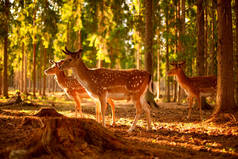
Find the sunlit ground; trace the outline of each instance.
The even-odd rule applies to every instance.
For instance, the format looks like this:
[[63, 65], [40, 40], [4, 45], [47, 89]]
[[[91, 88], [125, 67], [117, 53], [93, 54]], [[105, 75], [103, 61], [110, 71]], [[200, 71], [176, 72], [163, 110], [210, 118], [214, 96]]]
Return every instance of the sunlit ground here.
[[[135, 107], [130, 103], [126, 103], [126, 101], [116, 101], [116, 127], [110, 126], [111, 120], [111, 111], [109, 106], [106, 115], [106, 120], [107, 128], [122, 136], [131, 140], [136, 140], [150, 144], [170, 146], [176, 148], [183, 148], [189, 150], [193, 150], [201, 152], [217, 152], [221, 154], [230, 154], [238, 157], [238, 123], [227, 123], [219, 124], [200, 122], [198, 110], [194, 109], [191, 120], [186, 120], [185, 117], [187, 114], [187, 105], [181, 105], [179, 106], [174, 103], [159, 103], [160, 109], [156, 112], [152, 111], [151, 115], [152, 117], [152, 131], [147, 132], [146, 129], [147, 124], [145, 115], [144, 113], [139, 121], [138, 121], [136, 130], [131, 135], [126, 132], [133, 122], [135, 114]], [[27, 97], [30, 102], [36, 103], [42, 105], [42, 106], [53, 107], [60, 113], [68, 117], [75, 117], [74, 102], [66, 97], [61, 93], [57, 93], [54, 95], [49, 95], [47, 99], [39, 98], [36, 99]], [[84, 112], [83, 117], [86, 118], [95, 119], [95, 105], [91, 99], [84, 99], [82, 103], [82, 111]], [[15, 113], [18, 112], [25, 113], [28, 115], [33, 115], [38, 111], [40, 107], [32, 108], [34, 107], [16, 106], [11, 107], [7, 106], [5, 107], [1, 107], [2, 110]], [[208, 118], [212, 111], [203, 112], [205, 118]], [[5, 99], [0, 99], [0, 103], [8, 101]]]

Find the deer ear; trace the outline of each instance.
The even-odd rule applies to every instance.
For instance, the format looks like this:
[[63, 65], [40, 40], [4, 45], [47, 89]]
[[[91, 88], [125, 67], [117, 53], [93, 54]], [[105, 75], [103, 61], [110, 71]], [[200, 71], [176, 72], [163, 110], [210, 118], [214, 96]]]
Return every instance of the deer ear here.
[[174, 62], [168, 63], [171, 65], [175, 67], [177, 67], [177, 63], [173, 61]]

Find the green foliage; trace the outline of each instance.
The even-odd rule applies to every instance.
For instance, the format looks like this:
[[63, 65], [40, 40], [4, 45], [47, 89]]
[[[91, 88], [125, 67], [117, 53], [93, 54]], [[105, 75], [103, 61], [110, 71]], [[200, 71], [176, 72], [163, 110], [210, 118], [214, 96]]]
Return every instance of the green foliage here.
[[[65, 57], [65, 55], [62, 51], [66, 45], [72, 52], [78, 49], [80, 40], [83, 50], [83, 59], [88, 67], [97, 67], [98, 60], [102, 61], [103, 67], [114, 68], [136, 68], [136, 52], [140, 49], [140, 68], [143, 69], [144, 61], [145, 18], [144, 0], [56, 0], [49, 1], [47, 0], [29, 0], [25, 1], [21, 0], [12, 2], [10, 15], [7, 20], [5, 13], [4, 1], [0, 2], [0, 27], [0, 50], [3, 50], [3, 38], [5, 34], [5, 21], [9, 20], [9, 64], [10, 70], [9, 74], [14, 74], [15, 71], [20, 69], [19, 65], [23, 59], [21, 53], [23, 43], [28, 62], [28, 77], [31, 78], [32, 74], [32, 60], [33, 44], [35, 41], [37, 48], [37, 68], [42, 68], [43, 49], [46, 48], [48, 53], [47, 58], [51, 58], [57, 61]], [[186, 18], [185, 33], [178, 38], [175, 33], [177, 28], [181, 28], [181, 20], [176, 19], [176, 8], [177, 0], [153, 0], [153, 27], [154, 39], [153, 43], [154, 55], [154, 70], [156, 71], [156, 64], [160, 63], [160, 72], [161, 76], [165, 76], [166, 48], [166, 44], [168, 44], [169, 50], [169, 61], [180, 60], [185, 60], [190, 67], [188, 71], [192, 74], [195, 60], [197, 36], [196, 33], [196, 1], [192, 0], [186, 1]], [[176, 45], [180, 41], [185, 46], [184, 55], [175, 51]], [[160, 47], [160, 61], [156, 61], [157, 51]], [[168, 20], [168, 30], [165, 29], [166, 17]], [[32, 14], [36, 13], [35, 22]], [[217, 33], [215, 30], [215, 39], [217, 39]], [[209, 15], [211, 14], [211, 9], [208, 9]], [[207, 36], [212, 36], [210, 31]], [[216, 47], [217, 41], [214, 42]], [[160, 39], [160, 44], [157, 43]]]

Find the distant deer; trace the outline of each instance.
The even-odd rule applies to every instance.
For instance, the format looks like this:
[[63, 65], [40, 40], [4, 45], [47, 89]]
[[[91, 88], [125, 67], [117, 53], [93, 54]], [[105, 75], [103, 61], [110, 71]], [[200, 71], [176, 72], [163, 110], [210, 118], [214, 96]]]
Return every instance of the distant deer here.
[[[76, 79], [72, 77], [67, 77], [64, 72], [59, 69], [59, 67], [63, 62], [64, 61], [55, 62], [51, 60], [49, 62], [53, 65], [45, 71], [45, 74], [48, 75], [55, 75], [55, 79], [60, 87], [62, 88], [69, 97], [73, 98], [76, 103], [75, 106], [75, 110], [76, 116], [77, 118], [77, 112], [79, 108], [80, 117], [81, 116], [82, 118], [82, 110], [80, 105], [82, 97], [83, 98], [90, 98], [90, 97], [83, 87], [82, 87]], [[113, 101], [109, 98], [108, 97], [107, 102], [110, 104], [112, 112], [112, 116], [113, 122], [112, 120], [112, 125], [115, 125], [115, 106]], [[99, 112], [99, 104], [100, 103], [96, 102], [97, 106], [96, 107], [96, 118], [99, 123], [100, 120], [100, 116], [101, 114]]]
[[200, 118], [202, 121], [202, 116], [201, 97], [204, 96], [204, 97], [214, 95], [216, 94], [217, 81], [217, 77], [215, 76], [203, 76], [191, 77], [187, 77], [182, 69], [185, 63], [186, 62], [182, 62], [176, 63], [174, 62], [169, 64], [175, 67], [168, 72], [168, 76], [176, 76], [179, 84], [185, 91], [188, 96], [187, 98], [189, 105], [189, 109], [187, 118], [190, 119], [191, 115], [192, 106], [193, 98], [196, 98], [198, 102], [198, 104], [200, 111]]
[[151, 83], [151, 77], [150, 73], [146, 71], [133, 69], [129, 70], [117, 70], [101, 68], [95, 69], [89, 69], [84, 63], [81, 58], [82, 50], [75, 52], [71, 52], [66, 48], [62, 51], [68, 56], [63, 60], [63, 64], [60, 65], [60, 69], [64, 70], [72, 68], [73, 71], [81, 85], [85, 88], [91, 97], [99, 100], [101, 105], [102, 117], [102, 123], [105, 127], [105, 121], [104, 121], [106, 102], [108, 98], [119, 100], [125, 99], [132, 100], [136, 108], [136, 115], [132, 125], [128, 131], [130, 132], [134, 130], [137, 122], [142, 112], [142, 108], [146, 112], [147, 122], [147, 129], [151, 129], [151, 123], [150, 110], [149, 105], [145, 99], [145, 96], [147, 89]]

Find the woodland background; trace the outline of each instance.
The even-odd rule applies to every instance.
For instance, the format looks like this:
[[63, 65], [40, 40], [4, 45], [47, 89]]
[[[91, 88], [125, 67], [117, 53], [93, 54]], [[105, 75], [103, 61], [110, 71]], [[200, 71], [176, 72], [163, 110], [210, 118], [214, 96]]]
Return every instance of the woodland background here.
[[[238, 4], [235, 0], [223, 2], [212, 0], [157, 0], [149, 1], [151, 8], [146, 9], [146, 1], [134, 0], [71, 0], [67, 1], [57, 0], [21, 0], [17, 1], [1, 0], [0, 11], [1, 26], [0, 33], [0, 96], [7, 99], [9, 90], [18, 90], [26, 95], [30, 93], [35, 97], [46, 97], [46, 92], [50, 92], [61, 91], [52, 77], [46, 77], [43, 71], [49, 66], [48, 59], [60, 60], [66, 56], [61, 51], [66, 46], [73, 51], [83, 47], [84, 52], [83, 59], [89, 68], [102, 67], [117, 69], [121, 69], [136, 68], [149, 70], [153, 75], [153, 79], [155, 84], [154, 91], [157, 92], [157, 98], [162, 97], [164, 102], [177, 101], [180, 103], [184, 96], [175, 79], [167, 76], [166, 72], [170, 69], [169, 63], [173, 61], [186, 61], [186, 66], [185, 71], [187, 76], [208, 75], [217, 75], [218, 44], [219, 30], [218, 24], [219, 6], [228, 6], [228, 20], [231, 24], [231, 35], [227, 34], [225, 36], [232, 41], [227, 46], [231, 49], [229, 54], [224, 53], [223, 59], [228, 59], [230, 67], [223, 69], [233, 71], [227, 78], [232, 81], [232, 89], [234, 98], [233, 103], [238, 100], [238, 30], [237, 26], [238, 22]], [[146, 62], [150, 64], [148, 69]], [[148, 29], [146, 33], [146, 24]]]
[[[0, 158], [44, 158], [147, 158], [189, 158], [234, 159], [238, 157], [238, 115], [237, 111], [238, 93], [238, 0], [14, 0], [0, 0]], [[145, 115], [143, 114], [138, 122], [136, 129], [130, 135], [127, 131], [134, 119], [136, 111], [132, 104], [125, 101], [116, 101], [116, 125], [112, 127], [109, 123], [111, 118], [109, 107], [106, 114], [106, 128], [95, 121], [95, 103], [89, 99], [82, 100], [84, 118], [75, 118], [74, 101], [65, 98], [64, 92], [59, 88], [53, 76], [46, 76], [43, 71], [50, 66], [48, 60], [53, 59], [57, 61], [66, 57], [62, 51], [66, 46], [71, 52], [83, 48], [83, 60], [89, 68], [103, 67], [114, 69], [124, 69], [135, 68], [149, 71], [153, 76], [154, 85], [153, 89], [159, 109], [151, 108], [152, 128], [151, 132], [146, 130]], [[217, 94], [215, 98], [202, 99], [204, 109], [209, 103], [214, 109], [203, 111], [205, 121], [199, 121], [199, 111], [193, 111], [191, 119], [187, 119], [187, 108], [185, 94], [176, 81], [174, 77], [168, 77], [167, 73], [172, 67], [168, 64], [174, 61], [186, 61], [184, 71], [188, 77], [215, 75], [217, 79]], [[73, 75], [70, 70], [67, 75]]]

